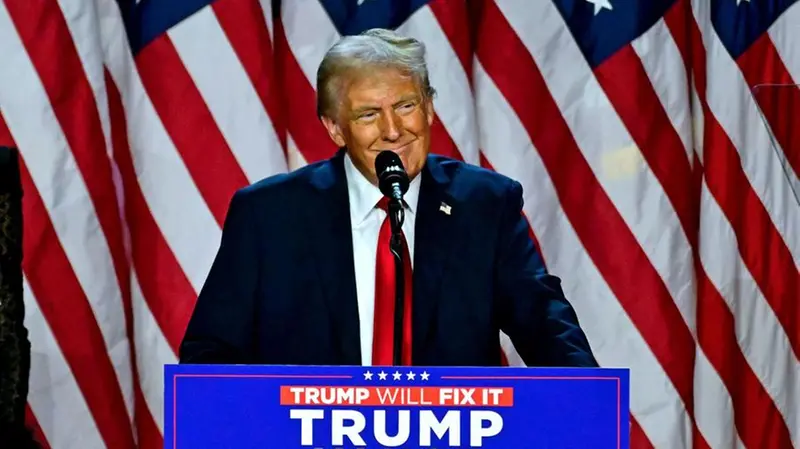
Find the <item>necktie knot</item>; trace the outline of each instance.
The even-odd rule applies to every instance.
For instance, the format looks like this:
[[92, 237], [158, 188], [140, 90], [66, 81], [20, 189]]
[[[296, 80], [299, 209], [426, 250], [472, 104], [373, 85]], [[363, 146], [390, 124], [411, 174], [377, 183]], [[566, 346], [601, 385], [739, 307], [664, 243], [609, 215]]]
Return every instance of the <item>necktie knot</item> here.
[[381, 209], [384, 211], [388, 211], [388, 208], [389, 198], [384, 196], [379, 201], [376, 206], [376, 207]]

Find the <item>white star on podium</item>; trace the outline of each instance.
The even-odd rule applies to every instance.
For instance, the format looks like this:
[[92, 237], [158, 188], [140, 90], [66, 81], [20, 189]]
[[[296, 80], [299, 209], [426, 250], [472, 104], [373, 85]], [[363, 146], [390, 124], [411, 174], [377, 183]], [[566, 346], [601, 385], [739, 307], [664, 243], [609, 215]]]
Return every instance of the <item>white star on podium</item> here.
[[429, 374], [425, 371], [424, 370], [422, 374], [421, 372], [421, 380], [426, 381], [428, 380], [429, 376]]
[[386, 380], [387, 378], [387, 373], [382, 370], [379, 374], [378, 372], [379, 380]]
[[372, 378], [373, 374], [369, 371], [368, 371], [364, 373], [364, 376], [365, 380], [372, 380]]
[[393, 375], [393, 380], [400, 380], [402, 376], [400, 372], [399, 371], [395, 371], [395, 373]]
[[415, 380], [415, 373], [411, 372], [409, 372], [405, 375], [407, 376], [407, 380]]

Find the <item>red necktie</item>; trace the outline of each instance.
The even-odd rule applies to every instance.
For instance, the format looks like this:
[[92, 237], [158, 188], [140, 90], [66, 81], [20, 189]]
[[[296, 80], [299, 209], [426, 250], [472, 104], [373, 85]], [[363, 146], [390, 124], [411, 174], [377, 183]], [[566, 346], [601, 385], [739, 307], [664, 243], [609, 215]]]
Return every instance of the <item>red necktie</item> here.
[[[373, 340], [373, 365], [393, 365], [394, 312], [395, 306], [395, 284], [396, 280], [395, 259], [390, 249], [391, 227], [388, 213], [381, 226], [378, 239], [376, 261], [375, 305]], [[403, 234], [402, 244], [404, 268], [404, 321], [402, 351], [402, 365], [411, 365], [411, 331], [412, 273], [410, 257], [407, 243]], [[388, 198], [383, 198], [377, 205], [382, 209], [387, 212]]]

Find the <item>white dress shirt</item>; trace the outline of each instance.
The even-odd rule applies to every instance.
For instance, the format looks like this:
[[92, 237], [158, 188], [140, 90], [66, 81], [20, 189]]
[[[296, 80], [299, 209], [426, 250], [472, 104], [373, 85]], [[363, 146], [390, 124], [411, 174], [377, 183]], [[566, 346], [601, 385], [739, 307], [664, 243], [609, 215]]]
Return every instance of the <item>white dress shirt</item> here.
[[[362, 360], [362, 365], [368, 366], [372, 364], [373, 328], [374, 313], [376, 258], [379, 232], [386, 215], [384, 211], [376, 206], [383, 196], [378, 187], [369, 182], [354, 165], [348, 154], [344, 162], [349, 198], [350, 216], [352, 228], [353, 251], [360, 326], [360, 337]], [[406, 204], [404, 222], [402, 228], [408, 244], [411, 261], [413, 268], [414, 244], [414, 227], [421, 181], [421, 176], [417, 175], [410, 183], [409, 188], [404, 197]]]

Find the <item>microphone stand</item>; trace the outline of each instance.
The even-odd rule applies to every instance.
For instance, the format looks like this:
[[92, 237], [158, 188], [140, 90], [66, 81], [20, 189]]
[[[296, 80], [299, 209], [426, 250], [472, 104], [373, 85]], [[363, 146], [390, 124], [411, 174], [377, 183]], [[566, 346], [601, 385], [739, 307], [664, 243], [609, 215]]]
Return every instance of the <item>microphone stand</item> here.
[[404, 308], [404, 279], [403, 242], [402, 225], [404, 221], [404, 210], [401, 200], [392, 197], [388, 204], [388, 212], [390, 220], [392, 234], [390, 242], [390, 249], [394, 256], [395, 264], [395, 297], [393, 347], [393, 365], [398, 366], [402, 365], [402, 355]]

